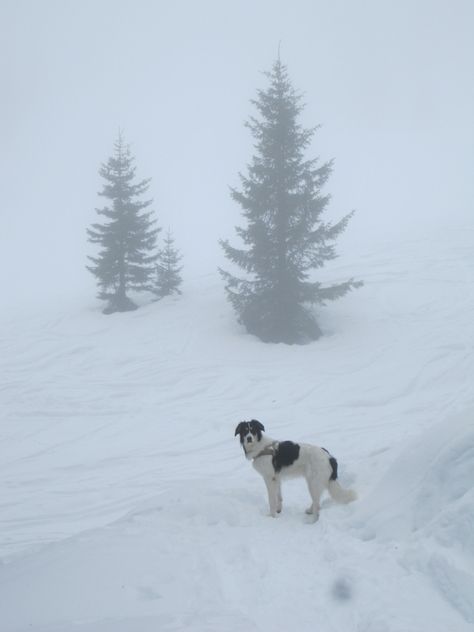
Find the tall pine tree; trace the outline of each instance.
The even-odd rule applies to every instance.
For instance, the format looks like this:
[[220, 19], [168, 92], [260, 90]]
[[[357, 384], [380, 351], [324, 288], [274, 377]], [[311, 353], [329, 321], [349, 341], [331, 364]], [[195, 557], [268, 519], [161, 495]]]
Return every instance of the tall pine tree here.
[[164, 241], [164, 247], [158, 252], [157, 269], [157, 279], [155, 292], [159, 298], [176, 293], [181, 294], [180, 287], [182, 280], [180, 274], [182, 267], [178, 265], [182, 257], [174, 245], [174, 240], [170, 230], [168, 229], [167, 235]]
[[304, 129], [297, 120], [302, 110], [301, 96], [296, 93], [289, 79], [286, 67], [278, 58], [268, 75], [269, 83], [267, 89], [258, 91], [258, 98], [252, 102], [256, 107], [260, 116], [251, 118], [247, 124], [255, 140], [256, 154], [249, 165], [247, 177], [241, 174], [241, 190], [231, 189], [232, 198], [240, 204], [247, 226], [235, 230], [245, 245], [244, 249], [232, 247], [227, 240], [220, 241], [226, 257], [247, 273], [243, 279], [223, 270], [219, 270], [226, 283], [226, 291], [239, 319], [248, 331], [266, 342], [305, 343], [322, 335], [311, 307], [343, 296], [351, 289], [362, 285], [352, 279], [328, 286], [312, 278], [311, 272], [336, 257], [334, 241], [346, 227], [352, 212], [334, 224], [323, 221], [322, 216], [331, 196], [322, 194], [321, 189], [332, 171], [332, 161], [318, 165], [318, 159], [305, 160], [304, 154], [316, 129]]
[[97, 213], [105, 218], [105, 223], [94, 223], [87, 231], [89, 241], [100, 246], [100, 251], [96, 257], [88, 257], [93, 264], [86, 267], [96, 278], [99, 289], [98, 298], [109, 301], [103, 313], [134, 310], [138, 306], [126, 295], [130, 291], [152, 291], [154, 286], [155, 264], [157, 257], [155, 252], [157, 235], [161, 229], [156, 226], [152, 211], [146, 211], [153, 201], [139, 199], [148, 189], [151, 178], [136, 182], [134, 160], [129, 147], [124, 141], [120, 132], [118, 138], [114, 145], [114, 154], [100, 168], [99, 173], [105, 181], [102, 191], [98, 193], [109, 200], [109, 204], [100, 209], [96, 209]]

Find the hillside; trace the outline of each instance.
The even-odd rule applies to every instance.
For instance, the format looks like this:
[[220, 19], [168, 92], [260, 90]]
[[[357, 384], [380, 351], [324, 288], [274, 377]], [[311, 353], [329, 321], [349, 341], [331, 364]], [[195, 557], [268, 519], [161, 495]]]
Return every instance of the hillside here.
[[[182, 297], [146, 304], [134, 313], [103, 316], [94, 300], [19, 312], [12, 308], [0, 316], [1, 423], [0, 606], [2, 632], [145, 632], [184, 630], [199, 632], [301, 631], [342, 632], [468, 632], [474, 622], [474, 299], [473, 232], [450, 230], [400, 243], [375, 244], [355, 261], [339, 260], [327, 274], [363, 278], [366, 286], [320, 311], [320, 322], [326, 336], [308, 346], [265, 345], [245, 334], [235, 321], [216, 274], [189, 279]], [[339, 460], [341, 481], [358, 489], [359, 501], [344, 508], [325, 501], [318, 524], [308, 524], [303, 511], [308, 502], [304, 481], [291, 481], [284, 489], [284, 511], [275, 521], [267, 516], [265, 486], [243, 457], [233, 429], [240, 420], [259, 418], [274, 438], [308, 441], [327, 447]]]

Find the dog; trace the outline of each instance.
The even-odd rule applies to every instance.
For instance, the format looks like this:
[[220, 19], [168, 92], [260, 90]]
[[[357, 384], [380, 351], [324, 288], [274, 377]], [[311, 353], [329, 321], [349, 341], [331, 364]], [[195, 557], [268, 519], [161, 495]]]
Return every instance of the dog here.
[[254, 419], [241, 422], [237, 425], [234, 436], [240, 435], [240, 442], [247, 459], [252, 460], [253, 466], [263, 478], [268, 492], [270, 514], [273, 518], [282, 511], [281, 479], [285, 478], [298, 477], [304, 477], [307, 483], [312, 502], [306, 513], [312, 516], [314, 522], [318, 520], [320, 508], [320, 499], [323, 492], [327, 490], [332, 498], [339, 503], [349, 503], [357, 498], [355, 490], [342, 488], [337, 479], [338, 464], [336, 460], [325, 448], [303, 443], [299, 444], [291, 441], [276, 441], [264, 435], [265, 429], [262, 423]]

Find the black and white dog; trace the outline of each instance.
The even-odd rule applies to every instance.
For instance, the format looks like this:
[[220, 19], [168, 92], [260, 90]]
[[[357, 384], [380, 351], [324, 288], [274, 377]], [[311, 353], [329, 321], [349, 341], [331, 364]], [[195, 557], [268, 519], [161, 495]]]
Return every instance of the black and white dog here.
[[268, 437], [263, 435], [264, 425], [255, 419], [248, 422], [240, 422], [236, 427], [235, 436], [240, 435], [240, 441], [246, 457], [253, 462], [253, 467], [263, 476], [267, 489], [271, 516], [275, 517], [282, 509], [281, 479], [301, 476], [306, 479], [312, 502], [306, 513], [313, 516], [315, 522], [319, 516], [321, 494], [327, 489], [333, 499], [341, 503], [348, 503], [356, 499], [356, 491], [342, 488], [337, 479], [337, 461], [326, 449], [317, 446], [308, 444], [298, 444], [291, 441], [275, 441]]

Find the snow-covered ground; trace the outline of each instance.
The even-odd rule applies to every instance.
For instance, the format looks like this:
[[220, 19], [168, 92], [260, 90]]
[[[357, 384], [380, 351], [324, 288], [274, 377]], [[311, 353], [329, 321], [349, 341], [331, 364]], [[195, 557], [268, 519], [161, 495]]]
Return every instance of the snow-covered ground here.
[[[308, 631], [331, 632], [468, 632], [474, 624], [474, 230], [445, 231], [396, 244], [374, 244], [350, 261], [339, 259], [327, 273], [332, 276], [364, 278], [366, 286], [322, 310], [319, 318], [326, 337], [308, 346], [265, 345], [242, 331], [235, 321], [216, 273], [188, 280], [183, 296], [145, 305], [134, 313], [103, 316], [94, 300], [15, 312], [14, 306], [0, 316], [1, 421], [0, 576], [0, 632], [149, 632], [186, 630], [198, 632]], [[304, 481], [291, 481], [284, 489], [284, 512], [276, 519], [268, 518], [264, 484], [244, 459], [233, 430], [240, 419], [259, 418], [275, 438], [310, 441], [328, 447], [339, 460], [341, 481], [358, 489], [359, 501], [341, 508], [326, 500], [318, 524], [309, 524], [303, 512], [308, 500]]]

